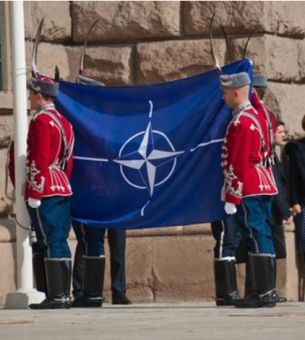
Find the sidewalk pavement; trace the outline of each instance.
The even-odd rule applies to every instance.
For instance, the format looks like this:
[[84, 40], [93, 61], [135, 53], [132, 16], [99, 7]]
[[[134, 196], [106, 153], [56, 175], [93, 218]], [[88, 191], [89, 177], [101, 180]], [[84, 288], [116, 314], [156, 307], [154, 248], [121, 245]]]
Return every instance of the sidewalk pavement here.
[[279, 304], [274, 308], [244, 309], [238, 309], [234, 307], [216, 307], [214, 302], [208, 302], [196, 303], [190, 302], [188, 303], [164, 303], [134, 304], [130, 306], [113, 306], [105, 303], [102, 308], [88, 308], [64, 310], [14, 310], [0, 309], [0, 340], [67, 340], [96, 340], [100, 339], [107, 340], [159, 340], [163, 339], [170, 340], [208, 339], [237, 340], [241, 339], [246, 340], [268, 339], [285, 340], [289, 339], [296, 340], [305, 338], [305, 302], [290, 302]]

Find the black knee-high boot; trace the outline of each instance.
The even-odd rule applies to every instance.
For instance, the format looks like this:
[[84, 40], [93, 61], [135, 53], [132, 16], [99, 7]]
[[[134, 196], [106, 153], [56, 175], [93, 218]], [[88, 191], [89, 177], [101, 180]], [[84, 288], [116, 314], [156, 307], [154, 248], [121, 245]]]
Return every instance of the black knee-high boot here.
[[234, 305], [239, 308], [249, 308], [270, 307], [274, 307], [276, 304], [276, 259], [274, 255], [258, 254], [251, 254], [249, 257], [249, 265], [250, 273], [251, 291], [245, 297], [245, 298], [238, 301], [234, 302]]
[[233, 302], [239, 298], [237, 291], [236, 278], [235, 260], [220, 259], [216, 259], [214, 262], [214, 275], [216, 295], [216, 306], [228, 306], [233, 305]]
[[84, 264], [84, 295], [77, 297], [72, 303], [72, 307], [101, 307], [103, 303], [104, 273], [105, 275], [105, 256], [83, 256]]
[[34, 309], [57, 309], [70, 308], [71, 306], [70, 294], [71, 278], [71, 260], [69, 259], [45, 258], [45, 265], [47, 282], [48, 292], [47, 298], [39, 304], [33, 304], [29, 305], [29, 308]]
[[33, 270], [34, 280], [37, 291], [44, 292], [47, 297], [48, 293], [45, 266], [44, 260], [45, 258], [43, 253], [33, 253], [32, 261], [33, 265]]

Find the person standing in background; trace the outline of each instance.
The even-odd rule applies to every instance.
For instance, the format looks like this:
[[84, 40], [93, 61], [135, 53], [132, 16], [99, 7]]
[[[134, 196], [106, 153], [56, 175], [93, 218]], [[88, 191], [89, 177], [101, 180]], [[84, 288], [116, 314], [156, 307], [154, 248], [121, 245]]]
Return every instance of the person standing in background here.
[[[292, 211], [295, 216], [296, 227], [297, 243], [297, 249], [303, 256], [301, 257], [303, 262], [305, 261], [305, 256], [304, 258], [305, 250], [305, 139], [304, 137], [296, 141], [290, 142], [286, 144], [284, 149], [285, 153], [289, 158], [288, 175], [289, 191], [289, 198], [290, 206]], [[301, 122], [302, 128], [305, 132], [305, 115], [304, 115]]]

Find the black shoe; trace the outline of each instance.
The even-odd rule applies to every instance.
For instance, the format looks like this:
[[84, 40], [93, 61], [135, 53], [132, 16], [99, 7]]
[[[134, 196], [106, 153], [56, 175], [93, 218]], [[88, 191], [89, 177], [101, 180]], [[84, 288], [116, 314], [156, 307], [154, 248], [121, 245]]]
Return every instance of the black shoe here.
[[74, 299], [74, 300], [71, 305], [72, 308], [77, 308], [102, 307], [103, 302], [103, 298], [101, 297], [88, 297], [84, 295], [81, 295]]
[[256, 292], [252, 292], [245, 296], [245, 298], [243, 299], [238, 300], [234, 301], [234, 306], [238, 308], [256, 308], [267, 307], [271, 308], [276, 306], [276, 297], [273, 291], [269, 293], [264, 295], [260, 295]]
[[40, 303], [38, 304], [30, 304], [28, 307], [31, 309], [70, 309], [71, 307], [71, 303], [70, 299], [65, 298], [59, 299], [55, 299], [47, 297], [47, 298]]
[[236, 290], [229, 295], [221, 298], [216, 298], [216, 305], [219, 306], [233, 306], [235, 301], [240, 299], [238, 294]]
[[74, 300], [84, 295], [84, 291], [82, 290], [78, 290], [80, 291], [72, 291], [72, 293]]
[[128, 299], [126, 295], [124, 294], [120, 294], [122, 295], [113, 295], [112, 298], [112, 304], [115, 305], [131, 305], [132, 303], [132, 301]]
[[287, 302], [287, 298], [283, 297], [281, 297], [276, 294], [276, 302], [278, 303], [282, 303]]

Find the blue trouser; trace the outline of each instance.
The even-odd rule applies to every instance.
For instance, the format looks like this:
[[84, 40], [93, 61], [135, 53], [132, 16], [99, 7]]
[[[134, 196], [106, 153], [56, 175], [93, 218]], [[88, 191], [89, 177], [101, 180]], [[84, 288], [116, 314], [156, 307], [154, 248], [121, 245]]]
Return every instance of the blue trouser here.
[[[213, 235], [216, 241], [216, 244], [214, 250], [214, 258], [217, 259], [227, 257], [236, 257], [236, 262], [247, 262], [247, 252], [256, 253], [274, 254], [274, 244], [272, 238], [270, 222], [271, 208], [273, 197], [271, 196], [255, 196], [253, 197], [248, 197], [243, 199], [241, 205], [237, 206], [237, 213], [230, 216], [225, 220], [211, 223]], [[246, 243], [247, 248], [246, 250], [243, 246], [242, 238]]]
[[272, 239], [271, 224], [270, 226], [271, 216], [271, 208], [273, 200], [273, 196], [262, 195], [260, 196], [246, 197], [242, 199], [241, 205], [237, 206], [236, 220], [240, 227], [239, 228], [241, 234], [247, 245], [249, 252], [255, 254], [269, 254], [274, 255], [275, 253], [274, 244]]
[[41, 249], [42, 249], [46, 256], [50, 258], [71, 258], [71, 252], [67, 241], [69, 236], [70, 226], [70, 196], [55, 196], [41, 199], [41, 205], [37, 209], [31, 208], [27, 203], [27, 209], [34, 229], [36, 233], [37, 240]]
[[[78, 243], [76, 248], [74, 265], [73, 270], [73, 293], [75, 297], [83, 292], [83, 266], [82, 255], [89, 255], [93, 256], [104, 255], [104, 237], [106, 228], [89, 227], [73, 220], [72, 221], [72, 225], [76, 235]], [[125, 269], [125, 259], [126, 237], [126, 231], [121, 229], [107, 229], [109, 246], [110, 250], [111, 285], [112, 295], [118, 295], [126, 292]], [[87, 242], [89, 238], [90, 242]]]

